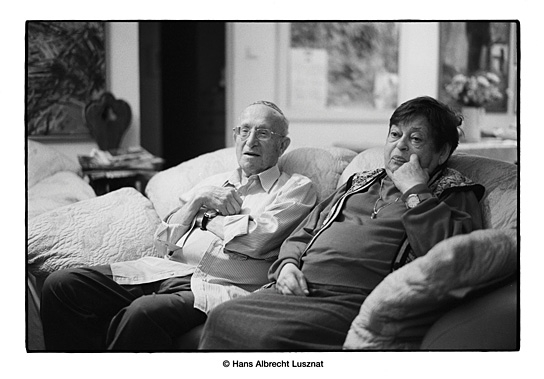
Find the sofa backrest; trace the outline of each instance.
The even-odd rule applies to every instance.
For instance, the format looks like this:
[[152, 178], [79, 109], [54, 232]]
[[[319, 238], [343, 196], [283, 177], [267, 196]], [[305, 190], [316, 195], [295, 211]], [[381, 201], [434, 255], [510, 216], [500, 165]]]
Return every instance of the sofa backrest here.
[[279, 162], [279, 166], [281, 170], [291, 174], [295, 173], [303, 175], [311, 179], [316, 186], [317, 190], [317, 200], [319, 202], [331, 194], [336, 190], [338, 181], [341, 175], [350, 162], [357, 154], [353, 151], [345, 148], [335, 147], [320, 148], [308, 147], [301, 147], [290, 150], [281, 157]]
[[[518, 215], [518, 170], [517, 165], [482, 157], [459, 153], [455, 153], [450, 159], [448, 165], [462, 173], [487, 189], [481, 202], [485, 228], [504, 229], [517, 229]], [[350, 176], [356, 172], [384, 167], [383, 148], [378, 147], [363, 151], [354, 158], [342, 173], [338, 182], [338, 187], [348, 180]]]
[[[189, 190], [205, 178], [220, 173], [233, 170], [238, 166], [234, 147], [229, 147], [199, 156], [163, 171], [154, 176], [147, 185], [146, 194], [153, 204], [157, 212], [162, 219], [173, 209], [179, 205], [178, 198], [181, 194]], [[349, 163], [357, 154], [349, 149], [334, 147], [320, 148], [306, 147], [292, 147], [279, 159], [279, 169], [291, 174], [296, 173], [309, 177], [317, 188], [319, 202], [334, 191], [337, 186], [338, 179]]]

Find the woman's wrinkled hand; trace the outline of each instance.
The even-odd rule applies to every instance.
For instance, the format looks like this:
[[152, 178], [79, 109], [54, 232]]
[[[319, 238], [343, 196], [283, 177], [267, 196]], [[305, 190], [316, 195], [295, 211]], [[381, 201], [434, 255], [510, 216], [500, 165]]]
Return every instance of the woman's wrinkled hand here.
[[295, 264], [291, 263], [287, 263], [280, 272], [276, 283], [276, 287], [282, 294], [287, 295], [305, 296], [309, 295], [306, 280], [303, 274], [300, 270]]
[[428, 169], [421, 167], [418, 156], [415, 154], [410, 155], [410, 160], [401, 166], [393, 173], [391, 178], [398, 189], [403, 193], [414, 186], [420, 184], [426, 184], [429, 179], [429, 174]]

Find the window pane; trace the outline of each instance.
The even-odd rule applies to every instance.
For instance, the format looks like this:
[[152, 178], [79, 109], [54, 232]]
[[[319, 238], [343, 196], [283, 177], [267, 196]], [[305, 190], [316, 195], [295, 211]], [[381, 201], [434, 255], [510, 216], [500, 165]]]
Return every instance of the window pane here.
[[461, 106], [447, 94], [445, 86], [450, 83], [452, 78], [458, 74], [469, 76], [482, 72], [491, 72], [497, 75], [500, 80], [499, 89], [502, 94], [502, 99], [485, 105], [486, 110], [490, 112], [507, 112], [510, 57], [511, 48], [510, 43], [511, 23], [507, 22], [440, 22], [440, 67], [441, 73], [440, 78], [439, 99], [457, 107]]
[[397, 107], [398, 79], [398, 44], [399, 28], [397, 23], [364, 22], [356, 23], [321, 22], [297, 22], [291, 24], [291, 33], [290, 102], [292, 107], [360, 109], [391, 109]]

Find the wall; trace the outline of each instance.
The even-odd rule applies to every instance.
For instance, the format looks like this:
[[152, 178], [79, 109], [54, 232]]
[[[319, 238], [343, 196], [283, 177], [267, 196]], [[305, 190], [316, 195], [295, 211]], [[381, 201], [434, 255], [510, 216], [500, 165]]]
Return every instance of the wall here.
[[[132, 123], [121, 143], [121, 147], [140, 145], [140, 113], [138, 47], [138, 22], [111, 22], [106, 24], [106, 63], [107, 89], [113, 93], [115, 97], [125, 100], [130, 104], [132, 111]], [[77, 162], [77, 155], [90, 153], [91, 149], [97, 148], [96, 142], [92, 141], [53, 141], [49, 142], [40, 140], [40, 142], [45, 143], [55, 148]]]
[[227, 112], [225, 140], [227, 146], [233, 146], [232, 129], [235, 125], [242, 110], [249, 104], [257, 100], [277, 100], [275, 84], [278, 74], [275, 63], [277, 45], [276, 36], [277, 25], [273, 23], [227, 23], [226, 50], [226, 102]]
[[132, 109], [132, 124], [125, 135], [121, 144], [122, 147], [133, 146], [140, 146], [140, 100], [139, 71], [138, 32], [138, 22], [113, 22], [109, 24], [109, 33], [108, 43], [106, 47], [107, 65], [107, 87], [115, 96], [128, 102]]

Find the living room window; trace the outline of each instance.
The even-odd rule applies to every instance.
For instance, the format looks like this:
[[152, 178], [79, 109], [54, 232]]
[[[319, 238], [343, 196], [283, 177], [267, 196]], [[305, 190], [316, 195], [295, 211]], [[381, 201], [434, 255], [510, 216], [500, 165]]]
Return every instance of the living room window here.
[[[285, 106], [293, 121], [308, 123], [315, 122], [323, 123], [334, 122], [359, 123], [363, 124], [387, 122], [393, 109], [405, 100], [422, 95], [429, 95], [445, 100], [441, 88], [444, 83], [440, 37], [444, 27], [441, 22], [295, 22], [277, 24], [277, 47], [276, 64], [277, 74], [276, 91], [280, 103]], [[495, 124], [505, 127], [513, 122], [515, 115], [517, 76], [515, 57], [515, 29], [512, 25], [509, 46], [512, 56], [508, 63], [509, 74], [505, 78], [508, 82], [508, 105], [491, 115]]]
[[279, 95], [294, 120], [338, 120], [350, 122], [363, 119], [374, 120], [385, 120], [394, 108], [398, 105], [400, 24], [389, 22], [297, 22], [293, 23], [280, 23], [278, 29]]
[[[309, 122], [385, 123], [393, 110], [403, 101], [421, 93], [430, 94], [436, 93], [438, 74], [438, 26], [434, 23], [378, 22], [297, 22], [278, 24], [278, 47], [277, 56], [278, 80], [276, 87], [280, 103], [285, 104], [293, 121]], [[427, 77], [425, 82], [412, 83], [413, 78], [423, 76]], [[423, 42], [422, 37], [429, 37]]]
[[391, 110], [397, 106], [398, 84], [399, 27], [397, 23], [387, 22], [297, 22], [291, 24], [289, 29], [290, 35], [288, 80], [289, 84], [289, 104], [295, 108], [305, 107], [309, 109], [347, 111], [358, 109], [366, 111]]

